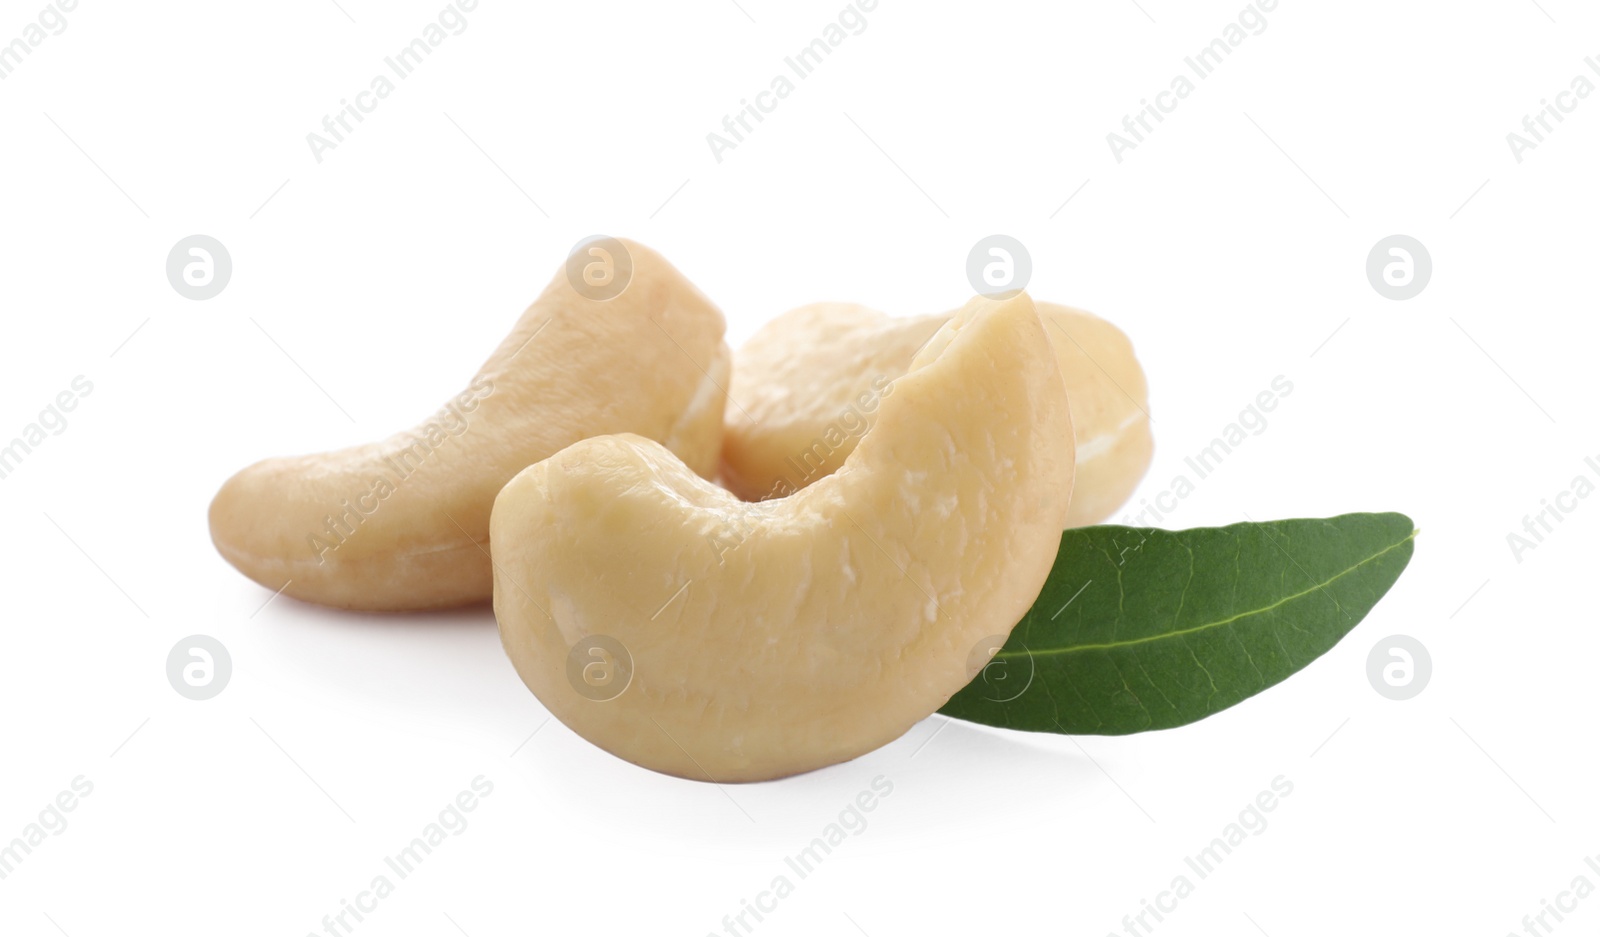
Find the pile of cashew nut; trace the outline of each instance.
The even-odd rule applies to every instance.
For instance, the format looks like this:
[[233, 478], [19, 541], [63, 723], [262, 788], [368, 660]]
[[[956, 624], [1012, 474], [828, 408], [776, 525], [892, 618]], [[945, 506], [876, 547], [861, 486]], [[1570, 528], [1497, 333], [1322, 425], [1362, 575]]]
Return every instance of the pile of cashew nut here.
[[1125, 335], [1101, 318], [1018, 294], [1005, 299], [976, 297], [954, 313], [895, 318], [852, 304], [812, 304], [779, 316], [731, 354], [720, 311], [659, 254], [635, 242], [607, 239], [598, 248], [611, 277], [592, 275], [580, 254], [567, 262], [460, 394], [414, 429], [341, 451], [258, 462], [227, 480], [210, 506], [211, 536], [222, 557], [260, 585], [305, 601], [349, 609], [404, 612], [492, 600], [504, 646], [519, 676], [551, 713], [589, 741], [633, 763], [677, 776], [720, 782], [770, 780], [851, 759], [894, 740], [968, 683], [973, 643], [1010, 630], [1033, 603], [1053, 564], [1063, 528], [1104, 521], [1129, 495], [1148, 467], [1152, 448], [1143, 374]]

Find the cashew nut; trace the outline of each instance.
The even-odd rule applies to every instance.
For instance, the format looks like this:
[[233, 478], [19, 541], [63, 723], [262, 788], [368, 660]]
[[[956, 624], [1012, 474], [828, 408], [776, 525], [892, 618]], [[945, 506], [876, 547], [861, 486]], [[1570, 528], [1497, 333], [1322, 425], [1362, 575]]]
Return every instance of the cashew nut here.
[[[724, 438], [722, 477], [729, 489], [748, 501], [782, 497], [838, 470], [876, 417], [880, 388], [904, 373], [916, 350], [949, 318], [947, 314], [898, 319], [852, 303], [823, 303], [796, 308], [768, 323], [737, 351], [728, 420]], [[1084, 311], [1040, 302], [1036, 305], [1065, 381], [1076, 435], [1077, 473], [1067, 527], [1085, 526], [1105, 520], [1129, 497], [1151, 464], [1152, 445], [1145, 378], [1126, 336], [1111, 323]]]
[[662, 443], [693, 470], [709, 477], [715, 472], [730, 360], [721, 312], [660, 255], [634, 242], [610, 241], [613, 263], [631, 266], [631, 278], [614, 298], [590, 298], [578, 285], [589, 282], [559, 271], [463, 392], [425, 423], [381, 441], [317, 455], [269, 459], [244, 469], [225, 483], [209, 508], [212, 539], [225, 559], [262, 586], [305, 600], [338, 607], [371, 610], [429, 609], [485, 600], [493, 593], [488, 541], [490, 509], [502, 486], [518, 472], [589, 435], [634, 432]]
[[1073, 485], [1073, 435], [1065, 388], [1033, 302], [1024, 294], [1003, 302], [978, 298], [945, 322], [915, 356], [900, 360], [870, 429], [837, 471], [787, 498], [749, 503], [698, 477], [663, 447], [633, 435], [598, 436], [577, 443], [514, 477], [496, 500], [491, 522], [496, 612], [505, 649], [522, 679], [548, 709], [574, 731], [621, 758], [670, 775], [725, 782], [778, 778], [854, 758], [900, 736], [968, 682], [971, 650], [1014, 626], [1036, 598], [1055, 557]]

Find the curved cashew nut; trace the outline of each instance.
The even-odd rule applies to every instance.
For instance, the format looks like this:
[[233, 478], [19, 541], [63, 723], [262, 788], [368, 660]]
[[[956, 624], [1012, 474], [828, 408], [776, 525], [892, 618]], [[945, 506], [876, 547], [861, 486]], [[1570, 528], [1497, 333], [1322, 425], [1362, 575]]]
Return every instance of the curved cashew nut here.
[[[732, 398], [741, 405], [730, 410], [724, 438], [722, 477], [729, 489], [748, 501], [781, 497], [837, 470], [876, 416], [878, 389], [904, 373], [916, 351], [950, 316], [891, 317], [866, 307], [845, 303], [818, 303], [789, 311], [764, 326], [736, 354]], [[1036, 304], [1065, 382], [1075, 431], [1077, 472], [1068, 528], [1102, 522], [1127, 500], [1149, 467], [1153, 450], [1145, 378], [1127, 337], [1108, 321], [1065, 305]]]
[[491, 563], [487, 546], [490, 509], [502, 486], [520, 470], [592, 434], [632, 432], [660, 441], [702, 475], [715, 470], [730, 361], [720, 311], [659, 254], [631, 241], [612, 242], [631, 262], [631, 277], [620, 294], [608, 300], [589, 298], [564, 271], [559, 272], [461, 394], [423, 424], [378, 442], [316, 455], [266, 460], [246, 468], [225, 482], [209, 509], [212, 539], [226, 560], [266, 588], [324, 605], [367, 610], [407, 610], [443, 607], [485, 600], [492, 595]]
[[697, 477], [661, 446], [635, 436], [603, 436], [582, 441], [517, 475], [498, 496], [491, 521], [496, 611], [504, 645], [521, 678], [554, 715], [585, 738], [629, 761], [672, 775], [723, 782], [777, 778], [854, 758], [900, 736], [968, 682], [971, 650], [1012, 628], [1034, 601], [1054, 561], [1073, 483], [1073, 435], [1066, 394], [1040, 320], [1026, 294], [1001, 302], [976, 298], [939, 329], [886, 391], [874, 425], [838, 471], [787, 498], [749, 504]]

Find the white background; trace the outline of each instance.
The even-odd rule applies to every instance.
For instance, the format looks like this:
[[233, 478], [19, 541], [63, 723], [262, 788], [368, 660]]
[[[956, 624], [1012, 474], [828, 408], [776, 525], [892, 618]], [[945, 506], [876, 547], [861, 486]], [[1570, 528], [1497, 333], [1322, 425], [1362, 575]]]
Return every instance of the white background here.
[[[755, 928], [758, 934], [1114, 933], [1278, 775], [1295, 785], [1269, 822], [1155, 929], [1157, 934], [1506, 934], [1568, 886], [1600, 847], [1594, 768], [1597, 497], [1518, 563], [1505, 539], [1597, 458], [1594, 271], [1600, 95], [1585, 101], [1519, 164], [1505, 137], [1600, 55], [1600, 14], [1574, 0], [1329, 4], [1287, 0], [1145, 142], [1116, 162], [1105, 138], [1239, 14], [1240, 0], [944, 3], [887, 0], [742, 145], [714, 160], [705, 137], [838, 15], [840, 0], [524, 4], [489, 0], [320, 165], [305, 138], [439, 13], [440, 2], [84, 3], [0, 85], [1, 437], [8, 441], [79, 374], [94, 384], [69, 421], [1, 482], [0, 841], [18, 835], [79, 774], [94, 785], [68, 820], [0, 883], [0, 931], [8, 935], [305, 934], [357, 893], [477, 775], [495, 787], [455, 835], [355, 929], [359, 935], [716, 933], [877, 776], [894, 786], [854, 835]], [[1401, 509], [1421, 527], [1414, 563], [1386, 600], [1338, 648], [1281, 686], [1194, 727], [1128, 738], [1021, 736], [932, 718], [861, 760], [775, 783], [724, 788], [656, 775], [606, 755], [548, 718], [505, 661], [489, 609], [396, 617], [335, 613], [269, 595], [224, 564], [208, 543], [205, 506], [224, 477], [257, 458], [363, 442], [411, 424], [459, 389], [580, 238], [603, 231], [657, 247], [722, 306], [735, 345], [769, 317], [808, 300], [850, 299], [907, 315], [955, 307], [968, 296], [964, 258], [978, 237], [1006, 232], [1032, 249], [1034, 296], [1097, 310], [1131, 334], [1150, 378], [1158, 457], [1138, 498], [1153, 496], [1277, 374], [1295, 391], [1164, 526]], [[1433, 682], [1411, 702], [1384, 700], [1366, 681], [1367, 652], [1394, 633], [1415, 635], [1432, 651]], [[234, 258], [233, 281], [209, 302], [182, 299], [164, 276], [168, 250], [195, 232], [220, 238]], [[1433, 256], [1433, 281], [1409, 302], [1380, 298], [1364, 274], [1368, 250], [1395, 232], [1420, 238]], [[232, 650], [233, 682], [207, 703], [180, 698], [163, 671], [172, 644], [200, 632]], [[0, 43], [21, 35], [41, 0], [0, 0]], [[1600, 897], [1586, 899], [1558, 930], [1600, 929]]]

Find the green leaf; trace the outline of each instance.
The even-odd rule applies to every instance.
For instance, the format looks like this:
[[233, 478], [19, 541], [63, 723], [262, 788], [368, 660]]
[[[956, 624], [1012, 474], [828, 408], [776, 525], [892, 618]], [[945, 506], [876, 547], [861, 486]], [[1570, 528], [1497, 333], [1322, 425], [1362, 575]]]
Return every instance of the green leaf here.
[[1068, 530], [1040, 597], [988, 665], [940, 710], [948, 716], [1003, 728], [1076, 734], [1120, 735], [1189, 724], [1236, 704], [1280, 682], [1330, 649], [1368, 613], [1407, 567], [1416, 533], [1411, 519], [1401, 514], [1384, 512], [1173, 531], [1108, 525]]

